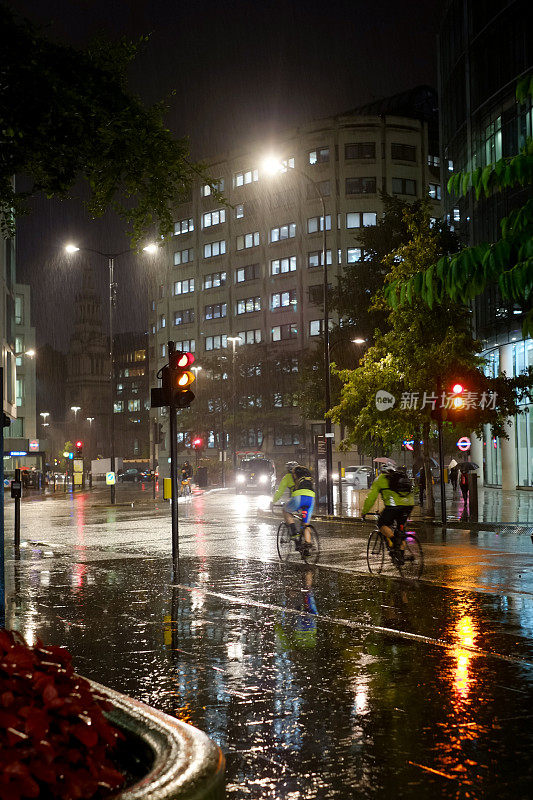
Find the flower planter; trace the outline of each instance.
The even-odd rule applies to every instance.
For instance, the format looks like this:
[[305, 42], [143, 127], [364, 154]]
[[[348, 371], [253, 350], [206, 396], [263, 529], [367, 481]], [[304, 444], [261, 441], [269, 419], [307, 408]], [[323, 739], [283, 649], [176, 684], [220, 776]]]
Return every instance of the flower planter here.
[[129, 786], [113, 796], [113, 800], [221, 800], [224, 796], [224, 757], [219, 747], [202, 732], [187, 724], [158, 711], [147, 705], [94, 682], [90, 681], [92, 689], [99, 695], [110, 701], [112, 708], [105, 712], [106, 717], [124, 733], [126, 738], [118, 753], [117, 765], [129, 775]]

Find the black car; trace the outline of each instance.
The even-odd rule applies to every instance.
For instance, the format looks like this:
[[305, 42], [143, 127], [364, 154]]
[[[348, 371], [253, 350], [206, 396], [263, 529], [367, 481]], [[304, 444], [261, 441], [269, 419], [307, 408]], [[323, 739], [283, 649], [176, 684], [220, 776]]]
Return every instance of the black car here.
[[249, 491], [254, 491], [269, 495], [275, 491], [276, 481], [276, 473], [274, 464], [270, 459], [254, 457], [256, 458], [243, 459], [238, 467], [235, 478], [235, 487], [236, 493], [243, 493]]

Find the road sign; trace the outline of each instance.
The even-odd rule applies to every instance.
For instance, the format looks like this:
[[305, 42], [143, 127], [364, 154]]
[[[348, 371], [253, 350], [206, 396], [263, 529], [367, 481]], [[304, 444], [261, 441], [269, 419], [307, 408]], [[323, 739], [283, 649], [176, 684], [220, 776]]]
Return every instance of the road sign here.
[[114, 472], [107, 472], [106, 475], [106, 485], [115, 485], [116, 481], [116, 477]]
[[74, 459], [73, 462], [73, 469], [75, 473], [82, 473], [83, 471], [83, 459]]
[[463, 452], [467, 451], [470, 449], [471, 445], [471, 441], [468, 437], [464, 436], [459, 439], [457, 443], [457, 447]]
[[83, 480], [83, 476], [82, 473], [78, 472], [73, 472], [74, 485], [82, 485]]
[[32, 451], [39, 451], [39, 440], [33, 439], [35, 440], [30, 439], [29, 442], [29, 450]]

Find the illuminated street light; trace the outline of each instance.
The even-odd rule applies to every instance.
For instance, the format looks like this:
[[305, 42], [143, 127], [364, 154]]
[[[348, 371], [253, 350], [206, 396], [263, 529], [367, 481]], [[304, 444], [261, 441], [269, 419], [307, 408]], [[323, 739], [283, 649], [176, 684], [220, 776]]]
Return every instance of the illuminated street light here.
[[71, 406], [71, 410], [74, 412], [75, 420], [76, 422], [77, 417], [77, 413], [80, 409], [81, 411], [81, 407], [75, 406]]
[[74, 253], [80, 250], [80, 248], [73, 244], [67, 244], [65, 247], [65, 251], [70, 254]]
[[143, 246], [143, 251], [148, 253], [150, 254], [154, 254], [158, 252], [159, 246], [155, 243], [149, 243], [149, 244], [144, 247]]
[[30, 349], [26, 351], [23, 354], [31, 358], [35, 357], [36, 353], [37, 352], [33, 349]]
[[88, 420], [91, 428], [92, 425], [92, 420], [93, 422], [95, 418], [93, 417], [87, 417], [87, 422]]
[[366, 339], [360, 338], [356, 338], [351, 340], [354, 343], [360, 345], [365, 343], [366, 341]]

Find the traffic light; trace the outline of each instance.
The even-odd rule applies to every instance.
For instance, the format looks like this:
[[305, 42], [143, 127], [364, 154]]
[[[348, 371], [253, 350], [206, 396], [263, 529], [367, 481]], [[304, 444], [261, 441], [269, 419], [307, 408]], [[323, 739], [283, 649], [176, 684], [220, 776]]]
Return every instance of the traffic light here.
[[451, 391], [450, 406], [451, 410], [462, 410], [465, 405], [465, 401], [463, 395], [465, 389], [461, 382], [457, 382], [453, 384]]
[[192, 442], [192, 445], [193, 449], [197, 450], [202, 449], [203, 445], [203, 439], [200, 437], [195, 437]]
[[195, 397], [193, 392], [189, 388], [195, 380], [195, 375], [187, 368], [195, 361], [193, 353], [178, 351], [174, 351], [169, 354], [169, 364], [167, 374], [163, 369], [163, 386], [165, 386], [165, 377], [168, 381], [168, 386], [173, 392], [175, 405], [179, 408], [185, 408], [190, 406]]
[[79, 440], [75, 442], [75, 451], [77, 456], [81, 456], [83, 452], [83, 441]]

